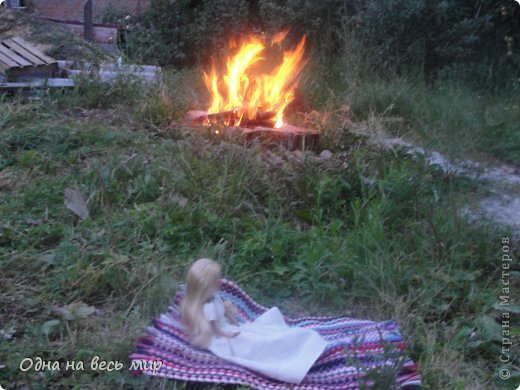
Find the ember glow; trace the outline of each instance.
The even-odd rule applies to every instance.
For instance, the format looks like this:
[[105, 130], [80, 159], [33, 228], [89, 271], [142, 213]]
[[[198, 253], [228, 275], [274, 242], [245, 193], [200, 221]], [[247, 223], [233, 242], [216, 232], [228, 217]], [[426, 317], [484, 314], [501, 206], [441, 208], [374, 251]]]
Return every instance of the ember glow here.
[[303, 58], [306, 36], [303, 36], [294, 50], [284, 51], [282, 62], [269, 73], [260, 73], [255, 65], [265, 61], [264, 55], [272, 46], [281, 45], [287, 34], [286, 30], [275, 35], [268, 45], [263, 39], [256, 37], [249, 37], [238, 45], [230, 41], [230, 46], [234, 53], [226, 60], [226, 70], [224, 74], [219, 74], [214, 63], [209, 73], [203, 72], [203, 78], [206, 86], [211, 96], [211, 103], [207, 114], [223, 114], [225, 124], [237, 126], [246, 123], [272, 123], [273, 127], [280, 128], [283, 124], [283, 116], [285, 108], [294, 98], [294, 91], [297, 85], [297, 78], [306, 62]]

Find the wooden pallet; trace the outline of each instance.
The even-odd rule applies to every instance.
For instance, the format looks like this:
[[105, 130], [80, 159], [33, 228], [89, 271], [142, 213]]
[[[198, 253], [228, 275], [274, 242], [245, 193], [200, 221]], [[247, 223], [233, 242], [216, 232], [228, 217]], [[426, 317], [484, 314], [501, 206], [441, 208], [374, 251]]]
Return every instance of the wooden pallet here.
[[0, 73], [6, 74], [10, 78], [17, 79], [25, 77], [53, 77], [58, 70], [58, 64], [56, 60], [48, 56], [24, 40], [18, 37], [13, 37], [0, 42]]

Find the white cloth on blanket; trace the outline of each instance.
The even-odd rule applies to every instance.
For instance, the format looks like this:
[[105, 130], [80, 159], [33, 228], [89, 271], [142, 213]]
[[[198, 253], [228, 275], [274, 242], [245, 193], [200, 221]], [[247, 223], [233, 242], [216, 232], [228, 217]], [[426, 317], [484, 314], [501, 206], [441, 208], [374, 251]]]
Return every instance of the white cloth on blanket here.
[[328, 342], [314, 330], [300, 327], [288, 327], [278, 307], [273, 307], [262, 314], [253, 321], [236, 326], [227, 322], [223, 301], [216, 293], [212, 301], [204, 304], [203, 311], [205, 318], [209, 321], [216, 321], [218, 328], [227, 333], [241, 332], [238, 336], [231, 338], [214, 335], [208, 348], [213, 353], [223, 359], [281, 381], [297, 384], [301, 382], [310, 368], [323, 352]]

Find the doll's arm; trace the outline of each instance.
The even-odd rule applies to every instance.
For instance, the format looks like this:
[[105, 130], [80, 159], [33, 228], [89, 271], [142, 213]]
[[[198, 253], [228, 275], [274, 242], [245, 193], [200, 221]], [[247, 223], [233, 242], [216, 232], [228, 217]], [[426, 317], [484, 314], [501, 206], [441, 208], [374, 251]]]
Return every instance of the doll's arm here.
[[233, 338], [239, 335], [240, 333], [239, 331], [232, 333], [228, 333], [223, 331], [217, 326], [217, 322], [215, 320], [211, 320], [213, 321], [210, 321], [212, 328], [215, 334], [216, 334], [219, 336], [230, 338]]
[[237, 316], [237, 310], [235, 306], [232, 302], [228, 301], [224, 301], [223, 304], [224, 304], [225, 314], [226, 318], [233, 324], [235, 325], [239, 325], [239, 324], [236, 318]]

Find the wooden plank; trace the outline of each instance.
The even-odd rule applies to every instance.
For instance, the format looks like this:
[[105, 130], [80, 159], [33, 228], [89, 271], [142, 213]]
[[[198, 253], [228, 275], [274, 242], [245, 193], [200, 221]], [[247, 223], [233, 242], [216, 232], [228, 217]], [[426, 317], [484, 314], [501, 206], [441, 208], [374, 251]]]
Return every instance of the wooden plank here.
[[7, 39], [2, 42], [3, 44], [7, 46], [13, 51], [25, 58], [29, 61], [33, 63], [33, 65], [42, 65], [47, 64], [39, 58], [35, 56], [32, 54], [22, 46], [21, 46], [13, 40], [11, 39]]
[[62, 60], [57, 60], [58, 64], [60, 68], [74, 69], [72, 67], [77, 67], [84, 70], [91, 70], [93, 69], [103, 71], [114, 71], [124, 73], [134, 73], [158, 74], [162, 72], [162, 68], [158, 66], [146, 65], [133, 65], [135, 64], [118, 66], [117, 64], [100, 64], [99, 67], [89, 62], [84, 62], [80, 64], [76, 64], [72, 61]]
[[38, 49], [23, 39], [17, 36], [9, 38], [11, 41], [22, 47], [29, 52], [34, 56], [38, 58], [45, 63], [54, 62], [55, 60], [49, 57], [48, 57]]
[[114, 72], [103, 72], [105, 71], [98, 72], [92, 71], [94, 72], [81, 71], [83, 70], [66, 69], [67, 74], [70, 76], [77, 76], [75, 75], [83, 76], [92, 77], [92, 75], [99, 76], [102, 81], [107, 82], [113, 81], [120, 77], [125, 77], [132, 76], [142, 80], [151, 82], [160, 80], [160, 78], [153, 74], [137, 74]]
[[70, 79], [59, 79], [57, 78], [55, 79], [37, 80], [30, 82], [0, 83], [0, 90], [14, 90], [33, 89], [33, 88], [37, 89], [50, 87], [59, 88], [70, 88], [74, 87], [74, 82]]
[[11, 39], [29, 51], [35, 56], [39, 58], [45, 62], [47, 64], [57, 63], [56, 62], [56, 60], [52, 58], [47, 56], [42, 52], [41, 51], [22, 39], [18, 37], [12, 37]]
[[5, 55], [0, 51], [0, 61], [1, 61], [6, 64], [9, 68], [14, 67], [18, 67], [18, 64], [13, 60], [9, 57]]
[[16, 62], [19, 67], [31, 66], [32, 64], [28, 61], [11, 50], [9, 49], [1, 43], [0, 44], [0, 53], [1, 53], [8, 57], [12, 60]]
[[4, 73], [5, 75], [5, 71], [10, 68], [11, 68], [10, 66], [2, 61], [2, 57], [0, 54], [0, 73]]

